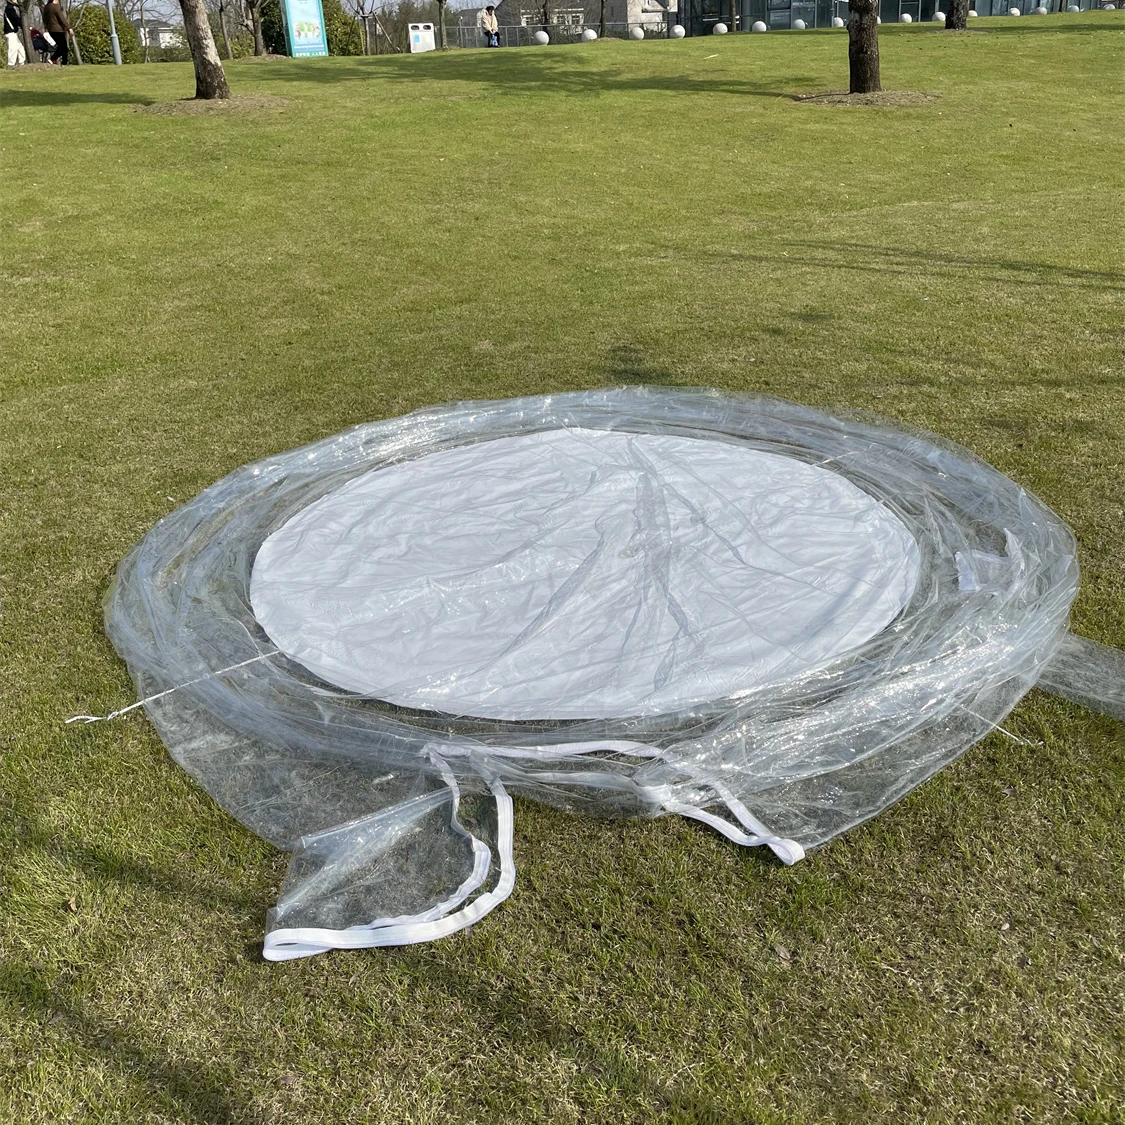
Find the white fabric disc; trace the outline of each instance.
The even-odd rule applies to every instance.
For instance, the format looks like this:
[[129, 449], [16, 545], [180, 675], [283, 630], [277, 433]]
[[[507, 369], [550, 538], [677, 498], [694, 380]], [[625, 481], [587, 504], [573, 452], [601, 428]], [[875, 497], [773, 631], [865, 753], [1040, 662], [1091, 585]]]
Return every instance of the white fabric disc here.
[[300, 511], [262, 543], [252, 570], [251, 599], [255, 615], [278, 648], [327, 682], [412, 708], [511, 720], [601, 718], [661, 713], [731, 696], [826, 665], [880, 632], [906, 606], [919, 576], [919, 552], [911, 533], [892, 512], [839, 474], [785, 457], [718, 440], [582, 429], [559, 429], [459, 447], [366, 473]]

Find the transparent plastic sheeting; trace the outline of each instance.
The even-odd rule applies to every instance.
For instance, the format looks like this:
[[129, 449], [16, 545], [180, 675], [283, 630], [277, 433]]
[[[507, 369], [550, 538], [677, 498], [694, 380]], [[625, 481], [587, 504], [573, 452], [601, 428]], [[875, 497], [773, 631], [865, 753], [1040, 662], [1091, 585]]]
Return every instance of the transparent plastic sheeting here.
[[264, 945], [267, 959], [430, 940], [469, 926], [513, 889], [512, 792], [573, 812], [612, 816], [690, 815], [741, 844], [767, 846], [785, 863], [890, 805], [997, 726], [1033, 684], [1125, 718], [1121, 655], [1067, 634], [1078, 578], [1074, 540], [1065, 525], [1033, 496], [961, 448], [875, 419], [829, 414], [774, 399], [679, 389], [626, 388], [434, 408], [365, 426], [237, 470], [161, 521], [123, 561], [106, 603], [107, 630], [133, 675], [147, 711], [176, 760], [245, 826], [293, 854]]

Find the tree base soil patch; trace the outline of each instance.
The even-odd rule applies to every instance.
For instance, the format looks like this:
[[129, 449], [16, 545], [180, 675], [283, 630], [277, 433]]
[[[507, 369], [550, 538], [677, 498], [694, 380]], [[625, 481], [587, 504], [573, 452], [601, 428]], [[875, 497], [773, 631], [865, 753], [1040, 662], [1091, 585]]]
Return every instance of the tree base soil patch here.
[[834, 92], [794, 96], [794, 100], [803, 103], [838, 106], [858, 106], [905, 107], [927, 104], [937, 101], [940, 95], [916, 91], [879, 91], [870, 93], [860, 93]]
[[185, 99], [180, 101], [159, 103], [135, 107], [134, 112], [155, 115], [201, 115], [245, 111], [274, 110], [284, 108], [292, 103], [291, 99], [270, 95], [252, 94], [254, 95], [234, 95], [226, 99]]
[[56, 64], [37, 62], [29, 62], [13, 67], [6, 68], [5, 73], [12, 76], [18, 76], [28, 73], [58, 72], [60, 69], [71, 70], [72, 66], [63, 68]]

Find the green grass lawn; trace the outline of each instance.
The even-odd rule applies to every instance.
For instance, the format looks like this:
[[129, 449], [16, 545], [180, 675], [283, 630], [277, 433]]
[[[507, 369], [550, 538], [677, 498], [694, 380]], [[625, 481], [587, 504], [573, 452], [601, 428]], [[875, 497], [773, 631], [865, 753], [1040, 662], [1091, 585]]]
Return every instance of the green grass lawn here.
[[172, 763], [143, 714], [78, 730], [63, 718], [127, 705], [133, 688], [102, 631], [100, 603], [119, 557], [161, 516], [237, 465], [365, 421], [444, 401], [642, 382], [765, 391], [824, 407], [868, 408], [960, 441], [1041, 496], [1077, 529], [1083, 570], [1077, 630], [1125, 646], [1125, 391], [1121, 362], [1124, 13], [973, 21], [974, 35], [888, 25], [881, 32], [884, 85], [941, 95], [912, 109], [799, 104], [791, 95], [846, 87], [846, 37], [816, 32], [406, 57], [229, 64], [233, 91], [290, 98], [284, 108], [191, 117], [133, 112], [192, 93], [189, 66], [90, 67], [0, 76], [0, 696], [0, 1121], [329, 1125], [404, 1122], [1122, 1122], [1125, 1118], [1122, 942], [1125, 751], [1120, 724], [1034, 692], [997, 733], [897, 806], [789, 870], [685, 821], [600, 822], [519, 804], [515, 895], [474, 929], [432, 945], [266, 965], [258, 949], [286, 858], [235, 824]]

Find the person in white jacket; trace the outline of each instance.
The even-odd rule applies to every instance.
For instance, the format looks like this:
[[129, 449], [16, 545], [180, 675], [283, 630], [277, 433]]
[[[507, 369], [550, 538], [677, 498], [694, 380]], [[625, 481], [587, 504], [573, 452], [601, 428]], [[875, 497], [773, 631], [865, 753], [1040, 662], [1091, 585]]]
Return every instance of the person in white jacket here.
[[12, 67], [25, 64], [27, 60], [26, 50], [21, 38], [21, 33], [23, 29], [23, 17], [21, 9], [13, 0], [7, 0], [4, 7], [3, 28], [7, 49], [7, 66]]
[[480, 12], [479, 25], [485, 38], [485, 47], [499, 47], [498, 32], [498, 22], [493, 5], [489, 5]]

